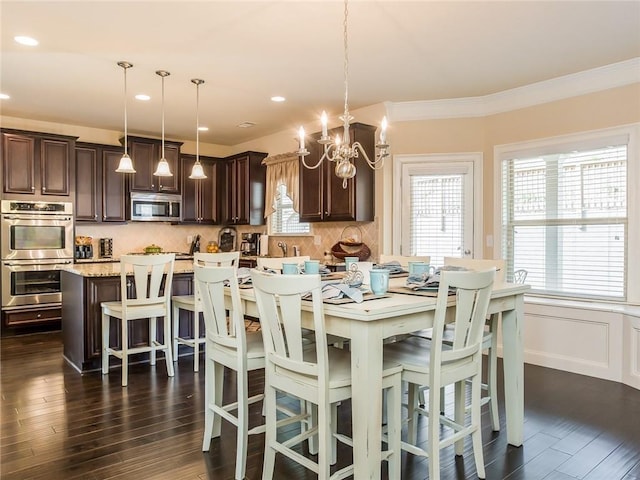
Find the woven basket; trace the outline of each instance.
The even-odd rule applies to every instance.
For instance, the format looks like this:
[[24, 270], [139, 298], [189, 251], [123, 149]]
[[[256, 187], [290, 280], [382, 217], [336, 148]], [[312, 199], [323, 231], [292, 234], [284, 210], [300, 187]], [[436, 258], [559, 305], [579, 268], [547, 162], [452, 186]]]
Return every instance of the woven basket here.
[[[332, 246], [331, 251], [332, 255], [337, 258], [343, 260], [347, 257], [358, 257], [359, 261], [365, 261], [371, 256], [371, 252], [368, 246], [361, 242], [348, 242], [340, 241]], [[343, 249], [348, 246], [347, 250]]]

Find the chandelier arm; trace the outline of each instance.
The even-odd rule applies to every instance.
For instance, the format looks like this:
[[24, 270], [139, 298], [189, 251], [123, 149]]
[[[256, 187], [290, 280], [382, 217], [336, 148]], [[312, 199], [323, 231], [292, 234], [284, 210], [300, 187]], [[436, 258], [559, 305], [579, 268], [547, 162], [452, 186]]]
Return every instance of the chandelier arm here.
[[384, 167], [384, 160], [389, 153], [383, 152], [376, 153], [376, 159], [373, 161], [370, 159], [365, 150], [359, 142], [355, 142], [352, 146], [354, 152], [361, 153], [363, 157], [366, 161], [370, 168], [374, 170], [378, 170]]
[[319, 160], [316, 164], [311, 166], [307, 164], [305, 160], [305, 156], [303, 156], [301, 155], [300, 157], [303, 164], [305, 168], [310, 169], [316, 169], [322, 164], [324, 157]]

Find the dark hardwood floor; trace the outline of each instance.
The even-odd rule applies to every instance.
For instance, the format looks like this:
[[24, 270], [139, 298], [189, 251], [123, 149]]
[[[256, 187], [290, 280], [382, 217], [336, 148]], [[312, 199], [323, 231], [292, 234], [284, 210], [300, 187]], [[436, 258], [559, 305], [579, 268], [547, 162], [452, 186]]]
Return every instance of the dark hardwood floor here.
[[[111, 479], [233, 479], [235, 457], [235, 431], [229, 424], [224, 424], [222, 438], [213, 440], [210, 453], [201, 453], [204, 394], [204, 368], [198, 373], [193, 373], [191, 357], [181, 357], [174, 378], [168, 378], [163, 360], [154, 367], [143, 364], [130, 367], [129, 387], [121, 388], [119, 368], [104, 376], [97, 372], [81, 376], [62, 359], [61, 334], [56, 332], [3, 338], [0, 344], [2, 386], [0, 462], [2, 480]], [[525, 369], [525, 442], [522, 448], [507, 446], [503, 412], [503, 432], [494, 434], [488, 427], [488, 418], [483, 417], [484, 454], [488, 479], [609, 480], [640, 480], [640, 392], [625, 385], [528, 365]], [[461, 458], [454, 458], [451, 447], [442, 451], [442, 480], [476, 478], [473, 458], [469, 453]], [[247, 479], [260, 479], [263, 448], [263, 435], [250, 437]], [[425, 459], [403, 455], [403, 478], [414, 480], [428, 478]], [[310, 479], [316, 476], [278, 457], [276, 479]], [[341, 407], [341, 429], [349, 430], [349, 403]], [[252, 389], [257, 392], [263, 388], [263, 376], [251, 375]], [[350, 462], [350, 450], [339, 450], [339, 464]], [[251, 410], [252, 422], [260, 422], [260, 405]], [[233, 388], [234, 378], [228, 377], [225, 384]], [[470, 453], [470, 444], [467, 440], [466, 451]]]

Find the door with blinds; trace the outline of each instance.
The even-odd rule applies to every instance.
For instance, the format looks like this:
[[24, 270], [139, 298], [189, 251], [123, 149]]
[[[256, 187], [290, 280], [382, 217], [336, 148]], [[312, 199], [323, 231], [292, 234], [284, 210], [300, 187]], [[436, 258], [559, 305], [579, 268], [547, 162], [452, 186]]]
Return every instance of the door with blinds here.
[[431, 255], [431, 263], [436, 266], [442, 265], [445, 256], [466, 257], [473, 257], [474, 185], [474, 162], [463, 162], [409, 163], [402, 166], [401, 190], [402, 194], [402, 228], [401, 251], [402, 255]]

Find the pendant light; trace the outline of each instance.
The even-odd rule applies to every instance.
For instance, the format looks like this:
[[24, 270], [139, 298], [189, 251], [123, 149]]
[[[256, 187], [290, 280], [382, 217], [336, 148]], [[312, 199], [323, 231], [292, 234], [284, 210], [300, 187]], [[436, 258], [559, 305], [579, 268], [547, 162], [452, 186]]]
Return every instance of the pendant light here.
[[117, 63], [117, 65], [123, 68], [124, 76], [124, 153], [119, 162], [116, 172], [121, 173], [136, 173], [133, 167], [132, 160], [128, 154], [127, 127], [127, 80], [126, 78], [127, 70], [133, 66], [130, 62], [122, 61]]
[[192, 168], [191, 176], [190, 174], [189, 179], [206, 179], [207, 177], [204, 172], [201, 164], [199, 160], [199, 94], [199, 86], [205, 82], [201, 79], [191, 79], [191, 82], [196, 85], [196, 160]]
[[171, 74], [168, 72], [163, 70], [159, 70], [154, 72], [161, 77], [162, 81], [162, 145], [161, 158], [159, 162], [156, 170], [154, 173], [155, 176], [164, 176], [168, 177], [173, 176], [170, 170], [169, 165], [165, 157], [165, 129], [164, 106], [165, 102], [164, 97], [164, 82], [165, 78]]

